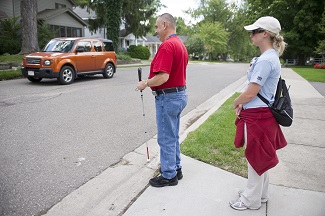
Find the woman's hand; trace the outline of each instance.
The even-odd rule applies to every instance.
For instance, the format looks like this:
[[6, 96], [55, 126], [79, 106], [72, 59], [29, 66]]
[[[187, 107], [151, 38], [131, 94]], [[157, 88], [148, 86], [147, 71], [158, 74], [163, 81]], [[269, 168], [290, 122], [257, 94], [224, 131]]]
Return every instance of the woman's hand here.
[[239, 118], [240, 113], [242, 109], [242, 104], [237, 105], [239, 106], [234, 107], [234, 110], [237, 117]]

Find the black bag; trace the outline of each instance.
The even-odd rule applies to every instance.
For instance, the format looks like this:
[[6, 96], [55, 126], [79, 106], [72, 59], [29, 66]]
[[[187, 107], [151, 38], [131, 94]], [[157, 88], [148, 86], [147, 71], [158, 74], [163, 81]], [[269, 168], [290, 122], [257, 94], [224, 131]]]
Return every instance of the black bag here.
[[290, 97], [289, 92], [289, 90], [286, 85], [285, 80], [280, 77], [278, 83], [274, 102], [272, 106], [270, 105], [268, 100], [266, 100], [263, 96], [258, 93], [257, 96], [265, 103], [269, 106], [276, 120], [279, 124], [283, 126], [288, 127], [292, 124], [293, 118], [293, 111]]

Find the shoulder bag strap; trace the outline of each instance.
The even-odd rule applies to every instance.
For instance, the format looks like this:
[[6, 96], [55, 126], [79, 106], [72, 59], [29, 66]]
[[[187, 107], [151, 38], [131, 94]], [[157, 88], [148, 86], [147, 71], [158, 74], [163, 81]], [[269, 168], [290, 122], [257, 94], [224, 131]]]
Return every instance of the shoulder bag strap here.
[[257, 96], [266, 104], [270, 107], [269, 102], [268, 100], [264, 98], [261, 94], [258, 93]]
[[[280, 75], [279, 80], [277, 86], [276, 92], [275, 95], [275, 100], [280, 97], [282, 92], [281, 93], [282, 85], [282, 81], [281, 83], [282, 79]], [[262, 95], [258, 93], [257, 96], [266, 104], [270, 107], [271, 107], [269, 101], [262, 96]]]

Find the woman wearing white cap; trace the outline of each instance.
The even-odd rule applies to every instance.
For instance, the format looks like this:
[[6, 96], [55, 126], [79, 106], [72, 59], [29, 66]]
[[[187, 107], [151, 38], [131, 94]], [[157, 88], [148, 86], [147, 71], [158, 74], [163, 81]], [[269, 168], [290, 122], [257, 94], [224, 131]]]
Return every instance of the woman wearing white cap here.
[[254, 24], [243, 27], [251, 33], [250, 37], [254, 45], [259, 47], [261, 54], [252, 64], [250, 68], [247, 72], [247, 76], [249, 83], [239, 97], [234, 100], [234, 109], [237, 116], [236, 122], [236, 135], [234, 143], [237, 148], [245, 146], [245, 155], [248, 162], [248, 178], [246, 190], [240, 190], [238, 199], [230, 202], [230, 206], [236, 210], [257, 209], [261, 208], [261, 203], [267, 202], [268, 198], [268, 189], [269, 179], [268, 170], [277, 165], [278, 161], [276, 150], [288, 145], [280, 128], [268, 106], [257, 96], [258, 92], [272, 104], [274, 100], [274, 95], [280, 75], [280, 71], [281, 67], [279, 57], [283, 52], [286, 45], [282, 37], [279, 33], [281, 29], [279, 21], [275, 17], [266, 16], [258, 19]]

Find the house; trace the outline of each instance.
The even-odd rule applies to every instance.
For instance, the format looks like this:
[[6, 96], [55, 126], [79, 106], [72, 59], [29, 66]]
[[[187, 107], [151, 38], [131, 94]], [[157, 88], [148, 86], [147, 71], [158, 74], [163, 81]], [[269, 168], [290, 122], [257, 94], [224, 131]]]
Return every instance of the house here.
[[[125, 29], [121, 29], [119, 35], [119, 48], [117, 49], [121, 50], [126, 51], [129, 46], [132, 45], [140, 45], [145, 46], [145, 43], [147, 39], [144, 37], [135, 37], [134, 34], [130, 33], [131, 34], [126, 34], [126, 30]], [[121, 27], [123, 28], [123, 24]]]
[[[38, 12], [37, 16], [38, 22], [44, 22], [50, 25], [55, 31], [57, 37], [80, 37], [84, 36], [84, 29], [88, 24], [80, 18], [72, 9], [77, 5], [71, 0], [37, 0]], [[6, 18], [17, 17], [21, 16], [20, 9], [20, 0], [8, 0], [4, 1], [0, 1], [0, 19]]]
[[[80, 17], [81, 17], [84, 22], [88, 23], [88, 20], [91, 19], [96, 18], [96, 14], [93, 10], [79, 7], [78, 6], [73, 9], [73, 11]], [[84, 36], [87, 37], [99, 38], [103, 38], [107, 39], [107, 32], [106, 28], [100, 28], [95, 31], [90, 31], [89, 28], [86, 27], [84, 30]]]
[[147, 40], [146, 42], [145, 45], [149, 50], [150, 52], [150, 57], [153, 57], [157, 52], [159, 46], [162, 42], [160, 41], [158, 37], [148, 34], [145, 36]]

